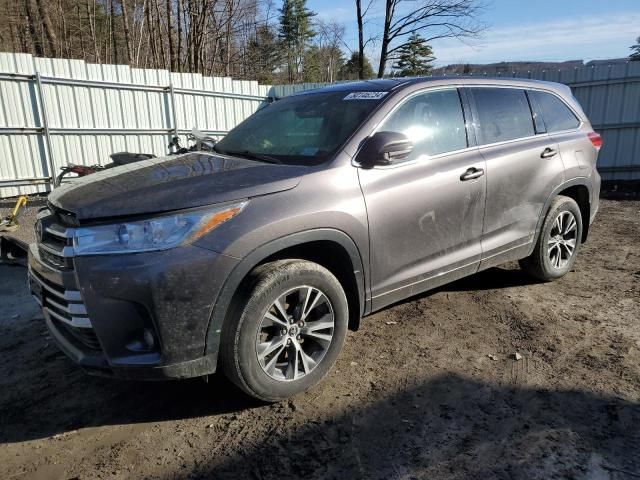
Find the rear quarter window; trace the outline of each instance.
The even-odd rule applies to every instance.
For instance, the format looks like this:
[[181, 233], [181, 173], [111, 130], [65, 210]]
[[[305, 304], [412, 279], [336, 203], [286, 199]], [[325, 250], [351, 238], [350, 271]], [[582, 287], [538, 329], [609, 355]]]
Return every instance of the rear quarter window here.
[[579, 126], [580, 121], [564, 102], [554, 95], [549, 93], [536, 91], [529, 92], [538, 103], [542, 112], [547, 131], [551, 133], [561, 131], [574, 129]]
[[535, 134], [533, 120], [527, 97], [525, 91], [521, 89], [501, 88], [483, 88], [470, 88], [477, 110], [476, 128], [478, 132], [480, 145], [483, 145], [532, 136]]

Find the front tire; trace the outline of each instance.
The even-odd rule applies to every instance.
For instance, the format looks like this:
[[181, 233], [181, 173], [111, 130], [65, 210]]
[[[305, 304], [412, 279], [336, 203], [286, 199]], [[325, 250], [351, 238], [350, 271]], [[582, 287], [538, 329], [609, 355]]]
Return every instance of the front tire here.
[[224, 328], [221, 349], [221, 366], [226, 376], [247, 394], [264, 401], [278, 401], [304, 391], [316, 384], [327, 374], [335, 362], [343, 346], [348, 326], [348, 305], [345, 293], [336, 277], [330, 271], [315, 263], [302, 260], [282, 260], [264, 264], [252, 272], [239, 295]]
[[521, 268], [534, 277], [543, 281], [550, 281], [560, 278], [570, 271], [574, 265], [581, 242], [583, 227], [581, 213], [578, 205], [572, 198], [564, 196], [558, 196], [553, 201], [545, 218], [534, 250], [530, 256], [519, 261]]

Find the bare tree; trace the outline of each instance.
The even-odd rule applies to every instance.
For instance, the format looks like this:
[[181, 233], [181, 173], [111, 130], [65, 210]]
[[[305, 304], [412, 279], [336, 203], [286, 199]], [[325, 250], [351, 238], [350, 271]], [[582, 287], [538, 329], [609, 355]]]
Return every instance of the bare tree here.
[[365, 19], [372, 5], [374, 0], [369, 0], [367, 6], [362, 10], [362, 0], [356, 0], [356, 7], [358, 31], [358, 79], [365, 79], [365, 48], [369, 42], [373, 41], [373, 37], [369, 37], [366, 41], [364, 38], [364, 30], [366, 23]]
[[90, 5], [91, 0], [86, 0], [85, 4], [88, 21], [89, 26], [90, 34], [94, 48], [95, 61], [99, 63], [101, 62], [100, 51], [98, 45], [98, 41], [96, 33], [95, 18], [94, 11], [95, 13], [95, 0], [93, 2], [93, 12]]
[[47, 10], [44, 6], [43, 0], [36, 0], [39, 15], [43, 25], [44, 32], [49, 48], [49, 52], [51, 56], [56, 57], [57, 55], [57, 37], [54, 30], [49, 14]]
[[388, 60], [394, 59], [394, 54], [407, 45], [409, 37], [415, 33], [420, 33], [424, 38], [425, 42], [443, 38], [463, 38], [476, 37], [484, 28], [477, 18], [478, 13], [484, 8], [484, 4], [477, 0], [385, 0], [385, 16], [380, 55], [380, 61], [378, 71], [378, 78], [383, 78]]
[[[282, 59], [282, 46], [277, 34], [279, 23], [277, 8], [283, 0], [0, 0], [0, 7], [7, 17], [0, 25], [0, 51], [27, 52], [37, 56], [50, 56], [72, 58], [98, 63], [126, 63], [133, 67], [160, 68], [211, 75], [227, 75], [239, 78], [260, 78], [266, 82], [284, 82], [286, 69]], [[324, 78], [334, 79], [342, 45], [336, 47], [336, 25], [328, 24], [323, 26], [321, 43], [328, 47], [322, 51], [322, 62], [316, 63]], [[313, 43], [308, 39], [296, 53], [299, 62]], [[305, 68], [297, 63], [296, 68]]]
[[68, 57], [71, 55], [70, 51], [69, 32], [66, 11], [62, 4], [62, 0], [58, 0], [57, 7], [57, 16], [59, 19], [59, 28], [61, 35], [61, 39], [58, 43], [57, 48], [57, 54], [60, 56]]
[[87, 56], [84, 39], [83, 28], [82, 29], [83, 23], [80, 9], [80, 5], [78, 2], [75, 7], [76, 12], [77, 24], [78, 33], [80, 42], [80, 46], [83, 58], [86, 58]]
[[127, 61], [132, 65], [134, 57], [132, 46], [129, 25], [128, 9], [126, 0], [121, 0], [122, 16], [123, 23], [125, 44], [127, 55]]
[[363, 80], [364, 62], [364, 33], [363, 31], [364, 27], [363, 23], [364, 15], [361, 5], [361, 0], [356, 0], [357, 26], [358, 24], [358, 48], [359, 54], [358, 67], [359, 79]]
[[183, 32], [182, 17], [183, 17], [182, 13], [184, 10], [184, 0], [178, 0], [176, 12], [177, 12], [176, 16], [177, 18], [176, 22], [177, 30], [177, 45], [176, 60], [176, 64], [175, 71], [182, 71], [182, 63], [181, 59], [182, 49], [182, 38]]
[[28, 23], [28, 27], [31, 38], [32, 44], [34, 49], [34, 53], [38, 56], [44, 56], [44, 51], [36, 30], [35, 24], [36, 20], [34, 14], [32, 6], [32, 0], [24, 0], [26, 17]]
[[166, 7], [167, 36], [168, 40], [169, 48], [169, 70], [177, 70], [177, 66], [176, 55], [174, 48], [174, 43], [172, 21], [173, 13], [172, 8], [173, 6], [171, 1], [165, 1]]
[[325, 70], [317, 81], [334, 82], [338, 73], [344, 62], [341, 49], [343, 42], [345, 31], [344, 25], [333, 20], [327, 20], [315, 19], [314, 26], [316, 32], [315, 45], [317, 48], [312, 51], [312, 54], [318, 56], [317, 63], [321, 64]]
[[143, 42], [143, 34], [145, 27], [146, 16], [145, 13], [147, 9], [148, 0], [143, 0], [143, 2], [140, 10], [139, 21], [139, 33], [137, 33], [138, 39], [138, 45], [136, 49], [135, 58], [135, 65], [137, 68], [140, 64], [140, 56], [142, 48]]

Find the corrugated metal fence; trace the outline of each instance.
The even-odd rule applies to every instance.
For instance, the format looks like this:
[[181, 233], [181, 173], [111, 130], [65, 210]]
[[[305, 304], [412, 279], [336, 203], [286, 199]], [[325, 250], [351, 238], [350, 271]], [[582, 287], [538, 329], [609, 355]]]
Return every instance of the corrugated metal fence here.
[[604, 180], [640, 180], [640, 62], [629, 62], [625, 64], [606, 65], [555, 71], [535, 71], [523, 73], [513, 73], [515, 77], [537, 79], [563, 83], [571, 87], [574, 95], [583, 107], [595, 130], [603, 136], [604, 144], [598, 160], [598, 169]]
[[27, 54], [0, 53], [0, 197], [47, 190], [50, 179], [67, 163], [85, 164], [108, 163], [111, 152], [126, 151], [166, 154], [169, 141], [176, 134], [184, 135], [195, 126], [214, 136], [222, 135], [256, 110], [267, 98], [271, 87], [252, 81], [239, 81], [228, 78], [214, 78], [193, 74], [171, 73], [165, 70], [132, 69], [127, 66], [87, 64], [78, 60], [35, 58]]
[[[35, 58], [27, 54], [0, 54], [0, 197], [47, 190], [50, 179], [67, 163], [85, 164], [106, 163], [110, 153], [125, 150], [163, 155], [172, 136], [185, 133], [194, 127], [220, 137], [253, 112], [266, 100], [322, 86], [318, 84], [267, 86], [256, 82], [207, 77], [196, 74], [171, 73], [165, 70], [132, 69], [127, 66], [87, 64], [78, 60]], [[599, 159], [599, 169], [605, 180], [623, 180], [640, 179], [640, 61], [620, 65], [587, 67], [558, 71], [515, 72], [510, 76], [556, 81], [570, 86], [597, 130], [603, 135], [605, 144]]]

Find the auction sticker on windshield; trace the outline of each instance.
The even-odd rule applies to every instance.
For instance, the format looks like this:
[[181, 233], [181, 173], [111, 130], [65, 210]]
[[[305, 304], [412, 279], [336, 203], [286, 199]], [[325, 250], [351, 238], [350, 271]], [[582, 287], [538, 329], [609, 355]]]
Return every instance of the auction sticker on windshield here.
[[343, 100], [378, 100], [383, 98], [388, 92], [364, 91], [362, 92], [352, 92], [347, 95]]

